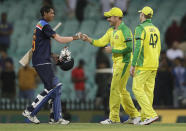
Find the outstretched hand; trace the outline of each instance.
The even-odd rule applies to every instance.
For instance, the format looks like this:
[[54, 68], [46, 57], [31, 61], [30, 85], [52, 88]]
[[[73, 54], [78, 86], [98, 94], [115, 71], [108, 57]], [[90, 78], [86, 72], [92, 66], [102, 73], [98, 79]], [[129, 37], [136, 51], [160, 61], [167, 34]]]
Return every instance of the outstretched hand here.
[[82, 40], [87, 42], [92, 43], [92, 38], [91, 38], [86, 34], [82, 34], [81, 37]]
[[82, 34], [83, 33], [80, 32], [76, 33], [76, 36], [78, 36], [78, 39], [81, 39]]
[[81, 38], [83, 41], [87, 41], [88, 39], [88, 35], [87, 34], [83, 34], [82, 33]]
[[77, 40], [81, 39], [81, 37], [82, 33], [80, 32], [79, 32], [74, 35], [76, 36], [73, 36], [73, 40]]

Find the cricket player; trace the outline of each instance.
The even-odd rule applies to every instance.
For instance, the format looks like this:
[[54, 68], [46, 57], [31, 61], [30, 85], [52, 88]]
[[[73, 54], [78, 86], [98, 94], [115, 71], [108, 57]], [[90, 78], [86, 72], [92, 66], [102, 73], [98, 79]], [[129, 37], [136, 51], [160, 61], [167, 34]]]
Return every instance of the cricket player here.
[[[37, 124], [41, 122], [37, 119], [36, 115], [40, 110], [43, 106], [45, 104], [50, 100], [51, 105], [52, 103], [51, 109], [53, 110], [50, 115], [50, 123], [68, 124], [70, 122], [69, 121], [62, 119], [61, 112], [61, 89], [62, 85], [59, 81], [57, 77], [55, 77], [51, 66], [51, 62], [50, 59], [52, 54], [51, 51], [51, 37], [60, 43], [64, 43], [71, 42], [71, 41], [79, 39], [79, 37], [78, 36], [68, 37], [63, 37], [59, 35], [54, 31], [52, 29], [48, 22], [52, 21], [54, 18], [54, 10], [52, 7], [48, 6], [43, 6], [40, 11], [42, 18], [37, 24], [33, 34], [32, 49], [33, 53], [32, 60], [33, 66], [42, 80], [45, 89], [41, 93], [37, 95], [37, 97], [32, 104], [28, 107], [27, 106], [26, 110], [21, 114], [26, 117], [32, 122]], [[53, 55], [54, 58], [57, 59], [57, 55]]]
[[158, 119], [158, 116], [154, 110], [152, 106], [153, 102], [153, 96], [155, 80], [156, 75], [159, 64], [159, 59], [161, 47], [160, 38], [160, 33], [158, 28], [152, 24], [151, 19], [153, 15], [153, 11], [150, 7], [146, 6], [146, 7], [139, 11], [140, 15], [140, 24], [136, 27], [135, 31], [134, 40], [134, 53], [131, 66], [130, 73], [133, 77], [133, 92], [141, 108], [141, 120], [140, 125], [146, 125], [151, 123]]
[[109, 42], [111, 46], [109, 46], [105, 47], [105, 51], [108, 53], [112, 53], [113, 65], [113, 75], [111, 84], [110, 95], [109, 107], [110, 109], [109, 119], [99, 122], [102, 124], [106, 124], [119, 123], [120, 121], [119, 113], [120, 111], [120, 104], [121, 104], [125, 111], [130, 117], [130, 123], [134, 124], [139, 122], [140, 118], [140, 114], [135, 107], [132, 100], [130, 95], [126, 88], [126, 86], [128, 79], [130, 75], [130, 72], [129, 72], [131, 64], [131, 55], [133, 43], [133, 37], [130, 29], [126, 26], [124, 22], [122, 22], [123, 13], [121, 9], [116, 7], [113, 8], [109, 11], [104, 13], [104, 17], [105, 15], [107, 17], [107, 21], [109, 22], [111, 26], [107, 31], [104, 36], [97, 40], [94, 40], [85, 34], [82, 35], [82, 39], [90, 43], [95, 46], [99, 47], [103, 47], [109, 44]]

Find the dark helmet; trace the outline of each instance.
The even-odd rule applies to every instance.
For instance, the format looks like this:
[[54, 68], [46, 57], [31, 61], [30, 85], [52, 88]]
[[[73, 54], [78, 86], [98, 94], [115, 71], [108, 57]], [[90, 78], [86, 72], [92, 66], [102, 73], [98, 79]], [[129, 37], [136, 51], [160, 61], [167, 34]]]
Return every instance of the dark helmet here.
[[74, 59], [71, 57], [70, 61], [69, 59], [68, 61], [66, 57], [63, 57], [62, 61], [59, 61], [58, 59], [57, 65], [59, 65], [59, 66], [62, 70], [67, 71], [73, 68], [74, 64]]

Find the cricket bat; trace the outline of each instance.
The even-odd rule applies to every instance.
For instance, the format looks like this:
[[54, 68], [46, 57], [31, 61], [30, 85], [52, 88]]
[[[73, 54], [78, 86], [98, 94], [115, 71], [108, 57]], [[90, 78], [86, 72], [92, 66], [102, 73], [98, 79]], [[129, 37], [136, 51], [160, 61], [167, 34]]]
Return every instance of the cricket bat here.
[[[25, 65], [29, 64], [30, 61], [32, 57], [32, 49], [29, 49], [25, 55], [19, 60], [19, 63], [23, 66], [27, 66]], [[53, 29], [55, 32], [62, 24], [60, 21]]]

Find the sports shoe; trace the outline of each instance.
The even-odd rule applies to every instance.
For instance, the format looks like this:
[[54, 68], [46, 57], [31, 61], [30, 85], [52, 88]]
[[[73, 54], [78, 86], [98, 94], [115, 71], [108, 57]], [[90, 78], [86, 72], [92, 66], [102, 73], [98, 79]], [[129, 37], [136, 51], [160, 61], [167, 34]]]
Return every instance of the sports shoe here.
[[23, 116], [29, 119], [32, 123], [39, 124], [40, 122], [37, 118], [36, 116], [30, 116], [31, 112], [27, 111], [29, 110], [24, 110], [22, 114]]
[[71, 122], [62, 118], [60, 119], [59, 119], [58, 123], [64, 125], [66, 125], [70, 123]]
[[105, 120], [100, 122], [100, 124], [113, 124], [116, 123], [111, 121], [113, 120], [108, 119]]
[[47, 123], [52, 124], [58, 124], [53, 120], [55, 119], [49, 119], [51, 120]]
[[157, 121], [159, 117], [157, 116], [153, 118], [150, 118], [143, 120], [145, 121], [139, 122], [139, 125], [148, 125], [156, 121], [156, 119]]
[[141, 119], [141, 117], [133, 117], [135, 118], [130, 118], [122, 123], [126, 124], [135, 124], [135, 125], [139, 123]]
[[55, 123], [54, 119], [50, 119], [49, 124], [59, 124], [66, 125], [70, 123], [71, 122], [62, 118], [60, 119], [56, 122]]

